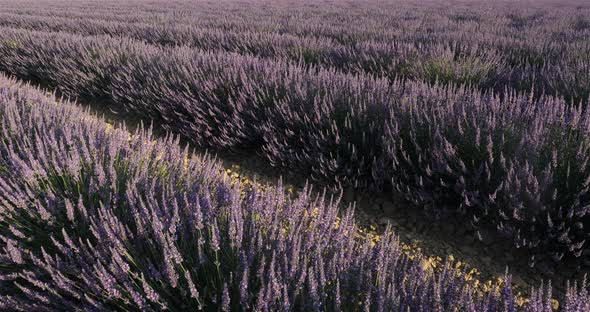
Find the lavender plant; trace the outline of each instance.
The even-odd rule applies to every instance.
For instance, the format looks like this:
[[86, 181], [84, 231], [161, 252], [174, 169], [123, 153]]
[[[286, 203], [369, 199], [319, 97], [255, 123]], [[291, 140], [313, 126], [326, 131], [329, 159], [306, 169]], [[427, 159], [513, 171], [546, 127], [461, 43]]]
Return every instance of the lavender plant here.
[[511, 94], [502, 99], [489, 95], [480, 97], [464, 89], [441, 88], [428, 90], [418, 89], [401, 99], [401, 105], [392, 108], [392, 115], [398, 116], [389, 120], [384, 141], [391, 166], [389, 175], [396, 190], [418, 205], [425, 206], [435, 213], [457, 211], [468, 216], [476, 230], [483, 224], [496, 226], [501, 234], [514, 240], [515, 246], [529, 248], [533, 254], [548, 254], [560, 261], [564, 255], [578, 257], [582, 254], [588, 235], [584, 228], [588, 221], [588, 190], [590, 175], [587, 165], [589, 155], [588, 148], [589, 115], [587, 110], [569, 107], [566, 103], [549, 98], [533, 101], [525, 96]]

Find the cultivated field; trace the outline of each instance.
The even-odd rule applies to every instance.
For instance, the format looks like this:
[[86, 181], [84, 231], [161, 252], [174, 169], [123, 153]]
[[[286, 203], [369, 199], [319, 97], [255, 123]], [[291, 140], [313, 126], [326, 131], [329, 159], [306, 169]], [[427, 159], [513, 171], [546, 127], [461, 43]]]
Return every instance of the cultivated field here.
[[590, 311], [590, 297], [584, 277], [590, 270], [590, 3], [581, 0], [497, 1], [464, 0], [206, 1], [133, 1], [0, 0], [0, 310], [147, 311], [157, 310], [272, 311]]

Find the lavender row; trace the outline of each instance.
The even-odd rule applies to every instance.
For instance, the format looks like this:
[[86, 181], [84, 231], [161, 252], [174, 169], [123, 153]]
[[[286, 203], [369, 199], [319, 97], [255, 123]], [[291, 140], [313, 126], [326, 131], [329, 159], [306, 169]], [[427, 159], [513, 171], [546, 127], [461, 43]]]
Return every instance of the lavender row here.
[[[171, 2], [153, 1], [148, 3], [144, 1], [129, 1], [122, 3], [115, 1], [105, 1], [97, 4], [89, 1], [70, 2], [57, 0], [28, 2], [5, 0], [1, 2], [5, 12], [24, 16], [72, 18], [107, 22], [135, 22], [170, 25], [191, 25], [213, 27], [230, 31], [265, 31], [290, 34], [300, 36], [312, 36], [354, 42], [369, 40], [383, 42], [395, 40], [401, 35], [409, 35], [413, 32], [426, 33], [433, 36], [448, 32], [480, 33], [501, 36], [525, 44], [540, 37], [549, 37], [557, 41], [585, 40], [584, 32], [588, 27], [585, 14], [590, 8], [586, 2], [580, 0], [560, 1], [536, 1], [534, 5], [525, 5], [519, 2], [507, 1], [496, 1], [492, 3], [480, 1], [456, 1], [452, 7], [444, 1], [418, 1], [406, 0], [395, 2], [363, 1], [361, 6], [358, 2], [335, 1], [328, 4], [304, 1], [285, 1], [269, 2], [253, 0], [239, 3], [232, 1], [204, 2], [178, 1]], [[480, 25], [487, 27], [473, 27]]]
[[509, 92], [501, 97], [477, 92], [465, 87], [431, 86], [424, 83], [391, 81], [359, 75], [348, 75], [332, 70], [309, 71], [287, 63], [231, 54], [200, 52], [187, 48], [161, 48], [123, 39], [6, 30], [0, 34], [0, 69], [22, 78], [46, 83], [67, 94], [98, 97], [143, 117], [155, 120], [167, 129], [183, 135], [198, 146], [220, 149], [257, 151], [274, 166], [304, 174], [321, 183], [377, 190], [392, 189], [418, 206], [425, 207], [435, 216], [464, 215], [480, 238], [482, 228], [492, 227], [520, 248], [529, 249], [532, 266], [540, 257], [549, 256], [558, 261], [564, 258], [588, 258], [590, 185], [589, 142], [590, 121], [588, 110], [571, 106], [562, 100], [546, 97], [538, 99]]
[[274, 5], [268, 13], [256, 13], [252, 8], [243, 13], [224, 13], [222, 5], [214, 5], [203, 13], [189, 6], [187, 16], [181, 15], [187, 23], [159, 22], [160, 18], [173, 21], [176, 16], [146, 11], [144, 22], [132, 23], [82, 18], [87, 12], [71, 12], [71, 17], [64, 13], [63, 18], [6, 14], [0, 17], [0, 25], [37, 30], [68, 31], [83, 35], [122, 35], [152, 43], [168, 45], [186, 45], [206, 50], [234, 52], [265, 57], [284, 58], [309, 65], [331, 66], [352, 73], [366, 73], [392, 79], [399, 77], [435, 82], [471, 84], [481, 89], [493, 89], [501, 93], [505, 88], [564, 96], [569, 102], [586, 102], [590, 93], [589, 73], [590, 69], [588, 37], [590, 21], [570, 6], [553, 13], [546, 12], [550, 7], [543, 6], [530, 12], [523, 8], [497, 9], [498, 14], [471, 8], [455, 9], [447, 15], [434, 11], [437, 7], [431, 4], [411, 15], [412, 19], [402, 13], [412, 11], [412, 6], [406, 2], [401, 13], [388, 7], [382, 8], [375, 24], [368, 22], [374, 16], [362, 11], [358, 17], [363, 27], [351, 27], [330, 16], [343, 16], [342, 9], [326, 10], [327, 20], [303, 14], [309, 10], [307, 6], [298, 7], [302, 12], [300, 23], [282, 23], [286, 8]]
[[[354, 310], [375, 311], [551, 311], [551, 292], [542, 288], [534, 290], [530, 303], [518, 309], [507, 275], [504, 288], [477, 295], [467, 282], [449, 267], [436, 274], [423, 266], [420, 258], [412, 260], [403, 255], [397, 239], [388, 231], [376, 245], [366, 238], [358, 238], [351, 210], [338, 219], [338, 201], [312, 196], [311, 190], [305, 190], [295, 199], [289, 199], [280, 186], [263, 191], [234, 183], [222, 174], [218, 164], [209, 159], [193, 156], [173, 138], [156, 140], [143, 130], [130, 137], [127, 132], [109, 128], [102, 122], [69, 103], [57, 102], [39, 92], [1, 77], [0, 82], [0, 265], [0, 308], [7, 310], [55, 311], [64, 308], [91, 311], [187, 310], [326, 311]], [[564, 311], [587, 311], [590, 305], [586, 284], [570, 286], [562, 306]]]

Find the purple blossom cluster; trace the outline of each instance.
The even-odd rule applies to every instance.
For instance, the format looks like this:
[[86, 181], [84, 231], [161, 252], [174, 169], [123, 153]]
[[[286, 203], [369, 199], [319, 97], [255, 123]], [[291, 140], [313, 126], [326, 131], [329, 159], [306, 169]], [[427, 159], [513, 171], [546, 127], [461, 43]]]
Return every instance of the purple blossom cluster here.
[[[123, 130], [108, 128], [104, 122], [71, 103], [57, 101], [30, 87], [0, 76], [0, 263], [0, 310], [47, 311], [65, 310], [104, 311], [186, 310], [237, 311], [241, 310], [276, 311], [551, 311], [551, 288], [541, 286], [526, 305], [517, 307], [508, 274], [502, 290], [477, 294], [467, 281], [448, 265], [443, 270], [434, 272], [425, 267], [420, 257], [410, 259], [402, 253], [398, 239], [388, 230], [376, 245], [367, 238], [358, 237], [352, 211], [338, 215], [338, 200], [314, 196], [308, 188], [295, 198], [288, 197], [281, 187], [267, 187], [264, 191], [232, 182], [212, 159], [194, 156], [173, 137], [159, 140], [152, 138], [149, 131], [140, 130], [132, 136]], [[585, 285], [570, 286], [562, 304], [565, 311], [588, 311], [590, 299]]]

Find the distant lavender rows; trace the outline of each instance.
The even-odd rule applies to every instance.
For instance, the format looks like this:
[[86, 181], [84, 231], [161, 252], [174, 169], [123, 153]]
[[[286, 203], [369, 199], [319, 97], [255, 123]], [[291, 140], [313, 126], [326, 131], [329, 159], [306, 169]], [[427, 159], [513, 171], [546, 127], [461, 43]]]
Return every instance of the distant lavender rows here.
[[235, 54], [196, 51], [185, 47], [157, 47], [128, 39], [4, 29], [0, 34], [0, 69], [24, 79], [46, 83], [69, 95], [99, 97], [146, 118], [154, 119], [168, 129], [187, 137], [198, 146], [236, 150], [255, 149], [274, 166], [303, 173], [320, 182], [376, 190], [393, 189], [415, 204], [438, 216], [460, 213], [472, 221], [468, 225], [479, 231], [480, 225], [496, 227], [499, 233], [518, 247], [530, 250], [531, 263], [546, 256], [558, 261], [565, 257], [588, 257], [590, 215], [589, 110], [574, 107], [561, 100], [545, 97], [535, 100], [509, 91], [500, 98], [461, 87], [430, 86], [424, 83], [392, 81], [361, 75], [350, 75], [327, 69], [312, 71], [278, 60], [267, 60]]
[[[185, 45], [206, 50], [234, 52], [264, 57], [282, 58], [310, 65], [328, 66], [354, 73], [366, 73], [392, 79], [401, 77], [432, 82], [438, 79], [441, 83], [467, 83], [482, 89], [491, 89], [501, 92], [508, 88], [522, 91], [560, 95], [575, 103], [587, 101], [590, 91], [590, 18], [583, 12], [590, 12], [589, 8], [579, 8], [570, 4], [557, 8], [546, 5], [530, 8], [505, 4], [488, 7], [480, 3], [471, 7], [463, 3], [450, 10], [442, 10], [436, 1], [421, 7], [410, 1], [404, 1], [401, 5], [391, 6], [381, 3], [364, 2], [361, 9], [353, 7], [346, 11], [346, 2], [334, 7], [320, 4], [316, 7], [297, 5], [292, 9], [284, 3], [263, 5], [255, 0], [247, 9], [233, 10], [235, 4], [184, 4], [187, 8], [181, 10], [180, 4], [164, 9], [159, 5], [122, 6], [120, 10], [106, 10], [105, 6], [92, 9], [88, 7], [74, 8], [15, 8], [0, 16], [0, 25], [36, 30], [73, 32], [84, 35], [102, 35], [127, 36], [151, 43], [167, 45]], [[287, 15], [294, 9], [299, 15]]]
[[[551, 311], [551, 294], [542, 288], [533, 291], [531, 302], [518, 310], [509, 283], [497, 292], [475, 294], [469, 284], [451, 268], [435, 274], [423, 266], [421, 257], [411, 260], [402, 254], [397, 239], [388, 231], [376, 246], [369, 239], [356, 237], [357, 229], [350, 211], [337, 218], [337, 201], [312, 198], [310, 190], [303, 190], [297, 199], [289, 199], [280, 186], [263, 191], [231, 183], [214, 160], [193, 156], [174, 139], [156, 140], [142, 130], [131, 137], [126, 131], [107, 128], [106, 124], [69, 103], [60, 103], [31, 88], [0, 76], [0, 262], [0, 310], [51, 311], [64, 309], [92, 311], [116, 310], [133, 311], [160, 310], [181, 311], [200, 309], [211, 311], [357, 311]], [[561, 306], [564, 311], [589, 311], [590, 299], [585, 285], [571, 286]]]

